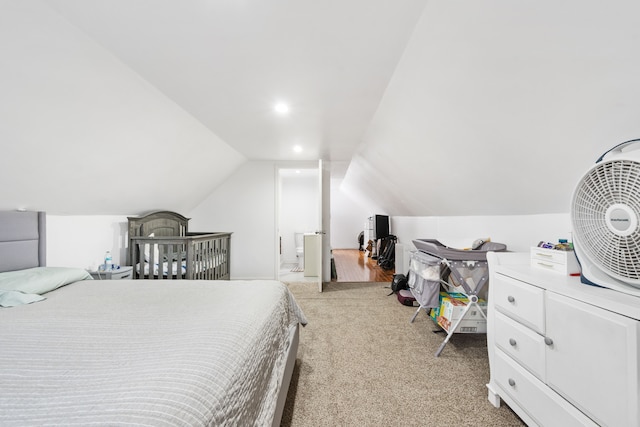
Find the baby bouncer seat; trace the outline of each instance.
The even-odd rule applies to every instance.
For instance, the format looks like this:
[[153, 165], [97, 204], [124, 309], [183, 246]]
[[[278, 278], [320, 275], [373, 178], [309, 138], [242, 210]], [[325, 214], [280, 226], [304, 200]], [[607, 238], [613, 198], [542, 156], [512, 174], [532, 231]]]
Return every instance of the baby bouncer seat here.
[[438, 357], [467, 314], [475, 307], [486, 320], [486, 314], [478, 303], [480, 294], [487, 283], [489, 276], [488, 265], [485, 254], [490, 251], [503, 251], [507, 249], [505, 244], [488, 241], [481, 241], [479, 245], [471, 249], [457, 249], [446, 246], [434, 239], [416, 239], [412, 241], [418, 250], [411, 255], [408, 285], [416, 300], [420, 305], [410, 320], [411, 324], [423, 309], [428, 315], [430, 309], [439, 305], [440, 284], [448, 285], [451, 277], [455, 283], [463, 288], [463, 293], [469, 300], [459, 318], [455, 319], [448, 331], [445, 339], [434, 355]]

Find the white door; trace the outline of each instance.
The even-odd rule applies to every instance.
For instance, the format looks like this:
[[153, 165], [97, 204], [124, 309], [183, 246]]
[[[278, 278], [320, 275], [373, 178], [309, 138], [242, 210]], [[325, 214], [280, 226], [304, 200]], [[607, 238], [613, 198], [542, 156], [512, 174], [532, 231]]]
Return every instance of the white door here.
[[317, 242], [318, 243], [317, 258], [318, 273], [317, 280], [319, 292], [323, 292], [323, 272], [324, 274], [323, 261], [324, 258], [323, 253], [324, 240], [323, 225], [323, 176], [323, 162], [320, 158], [318, 165], [318, 173], [319, 181], [318, 179], [319, 191], [319, 204], [318, 202], [319, 211], [317, 233], [318, 237]]
[[318, 264], [319, 268], [318, 281], [319, 292], [323, 291], [323, 282], [331, 280], [331, 261], [330, 238], [330, 180], [329, 163], [320, 159], [318, 164], [319, 178], [319, 206], [318, 243], [319, 247], [318, 254]]

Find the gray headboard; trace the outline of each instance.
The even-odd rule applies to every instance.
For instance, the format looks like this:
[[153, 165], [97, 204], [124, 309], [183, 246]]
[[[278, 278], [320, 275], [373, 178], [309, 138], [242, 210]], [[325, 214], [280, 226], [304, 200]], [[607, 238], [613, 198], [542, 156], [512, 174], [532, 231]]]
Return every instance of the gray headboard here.
[[11, 271], [42, 266], [46, 266], [46, 216], [45, 212], [0, 211], [0, 272]]

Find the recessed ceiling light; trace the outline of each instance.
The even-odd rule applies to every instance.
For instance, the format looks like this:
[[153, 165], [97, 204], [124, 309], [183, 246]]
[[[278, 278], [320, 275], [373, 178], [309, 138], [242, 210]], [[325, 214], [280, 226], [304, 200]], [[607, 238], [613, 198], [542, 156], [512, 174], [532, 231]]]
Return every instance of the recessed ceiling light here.
[[296, 170], [295, 172], [296, 174], [300, 174], [302, 172], [300, 170]]
[[282, 115], [288, 114], [289, 112], [289, 107], [286, 103], [280, 102], [274, 105], [274, 110], [278, 113]]
[[293, 151], [297, 153], [303, 152], [302, 151], [302, 147], [298, 145], [297, 145], [293, 147]]

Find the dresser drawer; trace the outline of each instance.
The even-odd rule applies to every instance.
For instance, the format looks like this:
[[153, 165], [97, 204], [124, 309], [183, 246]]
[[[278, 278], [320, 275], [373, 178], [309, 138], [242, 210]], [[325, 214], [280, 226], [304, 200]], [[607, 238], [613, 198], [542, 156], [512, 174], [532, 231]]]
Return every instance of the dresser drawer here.
[[545, 374], [545, 350], [544, 337], [534, 332], [530, 329], [502, 314], [498, 312], [495, 315], [495, 342], [498, 347], [542, 381], [546, 381]]
[[544, 311], [544, 290], [540, 288], [530, 285], [500, 274], [495, 274], [493, 282], [489, 285], [493, 287], [493, 303], [497, 310], [517, 321], [529, 327], [540, 334], [545, 334]]
[[574, 251], [563, 251], [537, 247], [531, 247], [531, 265], [535, 267], [567, 275], [574, 275], [580, 273], [580, 267], [575, 255]]
[[535, 247], [531, 247], [531, 258], [533, 259], [563, 264], [567, 264], [567, 254], [572, 254], [573, 256], [573, 251], [563, 251], [545, 248]]
[[542, 269], [559, 273], [566, 275], [570, 275], [575, 273], [569, 271], [567, 264], [562, 264], [549, 261], [548, 260], [532, 259], [531, 262], [532, 266]]
[[595, 423], [525, 370], [498, 348], [496, 349], [495, 372], [495, 379], [498, 386], [507, 394], [541, 426], [582, 427], [586, 426], [597, 427]]

